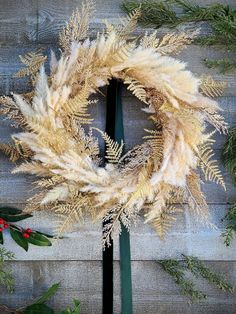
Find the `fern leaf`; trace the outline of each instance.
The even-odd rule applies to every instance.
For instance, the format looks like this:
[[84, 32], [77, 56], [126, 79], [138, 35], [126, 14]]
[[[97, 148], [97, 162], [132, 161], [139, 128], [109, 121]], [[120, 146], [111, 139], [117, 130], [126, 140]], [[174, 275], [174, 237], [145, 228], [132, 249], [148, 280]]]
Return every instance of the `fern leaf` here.
[[188, 46], [187, 45], [191, 44], [199, 32], [197, 31], [187, 33], [181, 32], [183, 33], [174, 33], [166, 34], [162, 39], [158, 40], [155, 41], [155, 47], [154, 47], [156, 51], [163, 55], [175, 54], [179, 53], [184, 49]]
[[97, 130], [102, 136], [103, 140], [104, 139], [106, 146], [106, 160], [110, 163], [119, 163], [121, 158], [124, 146], [124, 144], [123, 139], [120, 144], [117, 142], [111, 139], [107, 133], [100, 130], [96, 128], [91, 128]]
[[86, 2], [82, 4], [82, 10], [76, 9], [73, 13], [70, 19], [66, 24], [59, 34], [59, 43], [61, 47], [65, 50], [69, 50], [72, 42], [77, 42], [86, 38], [89, 27], [89, 21], [92, 14], [94, 10], [94, 2], [89, 0], [86, 1]]
[[47, 59], [47, 56], [44, 56], [41, 51], [42, 50], [39, 50], [35, 52], [29, 52], [26, 54], [22, 56], [22, 55], [19, 56], [21, 61], [26, 67], [17, 72], [14, 76], [17, 77], [21, 77], [30, 76], [32, 84], [35, 85], [37, 75], [40, 69]]
[[175, 214], [181, 213], [182, 211], [182, 209], [174, 206], [172, 205], [168, 205], [167, 207], [163, 208], [160, 212], [159, 216], [158, 216], [151, 221], [152, 226], [154, 227], [158, 234], [161, 239], [163, 239], [168, 230], [176, 219]]
[[95, 101], [90, 101], [88, 100], [89, 94], [89, 88], [85, 87], [84, 88], [84, 89], [73, 98], [71, 98], [64, 104], [62, 109], [65, 113], [65, 114], [69, 116], [73, 116], [76, 121], [81, 124], [91, 124], [93, 120], [90, 116], [89, 112], [88, 111], [88, 106], [93, 103], [95, 103]]
[[124, 84], [126, 84], [128, 85], [127, 89], [131, 91], [135, 97], [136, 97], [143, 102], [147, 104], [148, 104], [147, 99], [146, 101], [147, 95], [147, 94], [143, 85], [141, 84], [136, 80], [132, 78], [126, 78], [124, 82]]
[[163, 143], [164, 143], [163, 139], [163, 135], [161, 131], [152, 130], [144, 129], [149, 135], [142, 137], [147, 141], [151, 148], [152, 153], [155, 160], [156, 161], [161, 161], [163, 156]]
[[221, 185], [226, 191], [226, 187], [224, 181], [223, 176], [222, 176], [216, 161], [211, 159], [214, 155], [214, 153], [209, 143], [202, 145], [198, 150], [197, 154], [199, 159], [199, 165], [205, 176], [205, 180], [207, 180], [215, 182]]
[[188, 203], [189, 207], [193, 214], [197, 214], [196, 217], [206, 224], [209, 220], [209, 216], [208, 205], [206, 201], [205, 197], [201, 190], [200, 182], [200, 178], [199, 175], [192, 171], [190, 175], [187, 178], [186, 195], [186, 199]]
[[0, 113], [1, 115], [5, 115], [7, 119], [14, 121], [12, 124], [12, 126], [16, 128], [21, 127], [25, 125], [25, 120], [24, 116], [21, 112], [19, 108], [12, 98], [3, 96], [5, 97], [0, 97], [0, 105], [1, 103]]
[[83, 217], [84, 207], [88, 208], [88, 206], [90, 202], [88, 197], [83, 195], [80, 193], [70, 201], [67, 201], [66, 204], [60, 204], [55, 207], [55, 211], [59, 219], [57, 229], [56, 227], [56, 232], [59, 236], [70, 230], [75, 224], [83, 221]]
[[121, 19], [122, 26], [117, 27], [116, 31], [120, 38], [127, 38], [135, 29], [137, 25], [138, 18], [140, 17], [141, 13], [140, 8], [137, 8], [132, 11], [133, 12], [128, 13], [128, 14], [125, 18]]
[[2, 151], [5, 155], [9, 157], [9, 158], [12, 162], [16, 162], [17, 160], [21, 158], [21, 156], [17, 149], [13, 146], [9, 144], [4, 143], [0, 143], [0, 151]]
[[200, 88], [203, 94], [204, 94], [209, 97], [213, 97], [211, 98], [222, 96], [224, 92], [226, 85], [226, 83], [224, 82], [218, 82], [214, 80], [211, 76], [207, 76], [202, 78]]

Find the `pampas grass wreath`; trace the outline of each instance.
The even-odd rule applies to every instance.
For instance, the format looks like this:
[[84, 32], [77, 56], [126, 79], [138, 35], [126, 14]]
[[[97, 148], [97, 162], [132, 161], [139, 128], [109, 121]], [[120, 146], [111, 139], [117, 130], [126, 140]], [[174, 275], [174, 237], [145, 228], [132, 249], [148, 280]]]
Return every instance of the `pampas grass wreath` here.
[[[216, 163], [212, 158], [213, 134], [217, 131], [226, 133], [226, 124], [219, 113], [220, 108], [211, 96], [218, 96], [222, 93], [223, 85], [209, 77], [199, 79], [186, 69], [186, 64], [170, 56], [177, 53], [193, 40], [195, 33], [170, 33], [159, 39], [156, 32], [146, 34], [137, 40], [132, 36], [140, 11], [136, 10], [118, 25], [112, 25], [105, 21], [105, 29], [92, 40], [87, 37], [90, 16], [94, 8], [93, 3], [87, 1], [80, 10], [76, 10], [69, 21], [59, 34], [61, 53], [59, 60], [51, 52], [50, 75], [45, 75], [44, 64], [47, 58], [40, 52], [32, 52], [20, 57], [25, 66], [16, 76], [29, 76], [33, 87], [30, 93], [1, 98], [1, 113], [13, 120], [16, 127], [21, 127], [23, 131], [12, 136], [13, 144], [1, 144], [0, 149], [10, 156], [11, 161], [19, 160], [20, 164], [12, 171], [16, 173], [23, 172], [37, 176], [38, 193], [29, 199], [25, 212], [43, 209], [55, 212], [60, 219], [57, 232], [62, 235], [86, 216], [107, 221], [104, 232], [103, 245], [108, 245], [115, 234], [120, 232], [122, 222], [128, 229], [142, 211], [146, 222], [151, 223], [158, 233], [162, 237], [178, 213], [182, 211], [185, 203], [192, 214], [196, 215], [199, 221], [211, 225], [207, 204], [201, 189], [198, 169], [204, 173], [206, 179], [220, 184], [225, 188], [224, 182]], [[88, 109], [97, 103], [90, 97], [102, 87], [108, 85], [112, 78], [122, 81], [127, 87], [142, 103], [148, 119], [153, 121], [153, 130], [147, 130], [142, 143], [122, 155], [124, 143], [117, 143], [101, 130], [86, 126], [93, 122]], [[106, 163], [103, 167], [98, 142], [98, 136], [102, 137], [106, 144]], [[215, 129], [209, 133], [205, 131], [208, 122]]]

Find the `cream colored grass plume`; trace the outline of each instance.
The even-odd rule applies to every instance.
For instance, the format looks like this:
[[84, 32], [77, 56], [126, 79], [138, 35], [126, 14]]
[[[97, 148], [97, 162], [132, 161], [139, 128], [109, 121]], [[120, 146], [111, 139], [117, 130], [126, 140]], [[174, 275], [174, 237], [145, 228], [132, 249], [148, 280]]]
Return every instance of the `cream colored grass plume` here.
[[[146, 220], [155, 227], [161, 238], [171, 224], [177, 214], [183, 210], [180, 204], [187, 202], [191, 211], [199, 216], [199, 221], [208, 221], [208, 211], [207, 204], [200, 188], [200, 178], [198, 174], [198, 168], [204, 172], [207, 180], [215, 181], [225, 187], [222, 177], [215, 162], [211, 160], [213, 156], [211, 134], [206, 134], [206, 121], [220, 132], [226, 132], [226, 125], [220, 114], [218, 104], [212, 99], [205, 97], [203, 93], [209, 96], [217, 96], [223, 85], [214, 84], [212, 80], [203, 80], [196, 77], [186, 69], [186, 64], [167, 55], [176, 52], [190, 43], [195, 34], [168, 34], [163, 39], [157, 38], [157, 33], [147, 34], [138, 42], [132, 35], [139, 14], [138, 10], [122, 21], [121, 25], [115, 26], [106, 22], [106, 28], [93, 39], [88, 39], [89, 17], [95, 6], [90, 2], [86, 2], [81, 9], [76, 11], [59, 36], [62, 52], [59, 60], [51, 53], [51, 73], [47, 75], [42, 64], [44, 58], [41, 52], [21, 57], [26, 66], [19, 75], [31, 74], [33, 86], [32, 92], [24, 95], [14, 95], [13, 99], [3, 98], [1, 113], [16, 121], [16, 125], [23, 127], [24, 131], [14, 134], [13, 139], [16, 147], [2, 144], [0, 148], [8, 154], [12, 160], [25, 159], [15, 168], [14, 172], [25, 172], [38, 176], [37, 184], [40, 190], [29, 202], [26, 210], [48, 209], [57, 213], [60, 218], [58, 233], [65, 232], [86, 215], [105, 220], [111, 219], [104, 232], [104, 245], [109, 245], [111, 237], [120, 230], [120, 221], [128, 228], [142, 211]], [[95, 105], [90, 96], [109, 83], [110, 78], [122, 80], [130, 91], [143, 102], [144, 109], [153, 122], [153, 130], [148, 130], [143, 142], [121, 157], [123, 144], [114, 143], [105, 132], [91, 128], [88, 133], [84, 127], [92, 123], [92, 118], [89, 113], [89, 106]], [[102, 136], [107, 145], [107, 164], [103, 168], [100, 157], [97, 136]]]

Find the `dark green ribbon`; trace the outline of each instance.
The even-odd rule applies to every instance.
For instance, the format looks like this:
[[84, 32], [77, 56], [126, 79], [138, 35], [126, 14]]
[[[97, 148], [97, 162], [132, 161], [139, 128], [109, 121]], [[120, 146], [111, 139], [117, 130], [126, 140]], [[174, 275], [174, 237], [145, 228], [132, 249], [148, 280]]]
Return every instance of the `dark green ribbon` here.
[[[130, 238], [129, 233], [126, 227], [121, 223], [121, 229], [122, 231], [119, 238], [120, 250], [120, 268], [121, 290], [121, 314], [132, 314], [132, 290], [131, 267]], [[121, 99], [122, 87], [122, 83], [114, 79], [110, 81], [107, 92], [107, 112], [106, 127], [106, 131], [110, 137], [119, 143], [124, 139], [123, 117], [122, 112], [122, 104]], [[111, 314], [113, 311], [106, 312], [104, 302], [110, 302], [109, 300], [105, 300], [103, 295], [103, 313], [106, 314]], [[104, 278], [103, 280], [103, 294], [104, 296], [104, 288], [112, 285], [108, 283], [104, 285]], [[106, 271], [103, 263], [103, 276]], [[111, 259], [111, 252], [109, 255]], [[104, 276], [107, 278], [107, 275]]]
[[[121, 223], [121, 233], [119, 238], [120, 250], [120, 268], [121, 290], [121, 314], [132, 314], [132, 290], [131, 267], [131, 263], [130, 242], [130, 238], [129, 233], [126, 227]], [[122, 84], [116, 80], [116, 92], [114, 96], [116, 99], [116, 103], [115, 126], [115, 135], [114, 137], [115, 141], [121, 143], [122, 140], [124, 140], [124, 135], [123, 120], [121, 95], [122, 93]]]

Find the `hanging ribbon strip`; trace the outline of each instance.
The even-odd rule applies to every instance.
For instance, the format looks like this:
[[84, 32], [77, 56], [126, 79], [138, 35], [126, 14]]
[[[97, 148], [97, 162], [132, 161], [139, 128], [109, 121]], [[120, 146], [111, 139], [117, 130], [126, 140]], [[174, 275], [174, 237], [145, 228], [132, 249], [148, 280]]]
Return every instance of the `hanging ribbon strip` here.
[[[128, 230], [122, 225], [122, 231], [119, 238], [120, 248], [120, 268], [121, 290], [121, 314], [132, 314], [132, 290], [131, 267], [130, 239]], [[121, 93], [122, 89], [122, 84], [116, 80], [112, 79], [107, 89], [107, 108], [106, 131], [111, 138], [120, 143], [124, 138], [123, 120], [122, 111]], [[113, 313], [113, 244], [111, 247], [107, 248], [103, 254], [103, 314], [108, 313]]]

